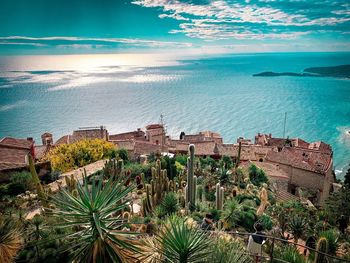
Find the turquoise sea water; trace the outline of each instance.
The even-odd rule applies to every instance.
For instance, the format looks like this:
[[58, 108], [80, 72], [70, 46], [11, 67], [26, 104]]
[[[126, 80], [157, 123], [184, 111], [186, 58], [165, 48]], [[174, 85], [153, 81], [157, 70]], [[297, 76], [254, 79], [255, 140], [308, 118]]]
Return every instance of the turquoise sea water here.
[[252, 77], [252, 74], [264, 71], [289, 72], [299, 72], [308, 67], [350, 64], [350, 53], [283, 53], [281, 54], [254, 54], [196, 58], [172, 58], [168, 56], [136, 55], [44, 56], [0, 57], [0, 136], [33, 137], [39, 142], [40, 134], [46, 131], [52, 132], [55, 140], [79, 127], [105, 125], [111, 133], [128, 131], [159, 121], [160, 114], [164, 114], [168, 133], [175, 137], [182, 131], [189, 133], [208, 129], [219, 132], [223, 135], [225, 142], [234, 142], [240, 135], [251, 139], [258, 132], [271, 133], [275, 136], [282, 136], [284, 115], [287, 111], [286, 134], [291, 137], [300, 137], [309, 141], [323, 140], [333, 146], [335, 158], [335, 168], [338, 175], [350, 161], [350, 136], [345, 133], [350, 127], [350, 80], [330, 78], [294, 77]]

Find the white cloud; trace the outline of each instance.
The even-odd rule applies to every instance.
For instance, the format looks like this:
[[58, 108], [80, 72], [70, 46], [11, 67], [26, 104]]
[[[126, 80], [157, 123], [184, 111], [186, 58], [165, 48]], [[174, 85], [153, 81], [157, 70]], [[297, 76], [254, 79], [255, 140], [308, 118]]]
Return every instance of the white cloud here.
[[[209, 40], [228, 39], [263, 39], [268, 38], [293, 39], [306, 33], [294, 30], [290, 27], [295, 27], [316, 26], [320, 27], [327, 26], [335, 26], [350, 21], [349, 4], [338, 5], [326, 1], [324, 5], [328, 4], [333, 6], [328, 10], [324, 9], [330, 14], [326, 16], [321, 12], [310, 10], [301, 10], [297, 8], [284, 10], [274, 5], [282, 2], [286, 3], [290, 2], [289, 6], [293, 8], [293, 4], [299, 2], [308, 3], [308, 1], [300, 0], [279, 1], [273, 0], [263, 0], [264, 4], [255, 3], [249, 0], [242, 2], [237, 1], [219, 0], [210, 1], [208, 4], [198, 5], [192, 3], [175, 0], [170, 1], [166, 0], [136, 0], [131, 3], [145, 7], [162, 9], [163, 13], [158, 16], [165, 19], [165, 17], [187, 21], [179, 23], [179, 29], [173, 29], [169, 33], [183, 33], [189, 37]], [[244, 26], [245, 30], [240, 30], [240, 25]]]
[[[67, 48], [69, 47], [74, 48], [80, 47], [91, 48], [94, 46], [106, 46], [116, 44], [128, 44], [128, 46], [158, 47], [166, 48], [169, 47], [191, 47], [193, 43], [185, 42], [164, 41], [150, 40], [141, 39], [125, 38], [97, 38], [75, 37], [60, 36], [44, 37], [13, 36], [7, 36], [5, 37], [0, 37], [0, 44], [4, 44], [19, 43], [18, 41], [22, 41], [21, 44], [33, 45], [40, 46], [46, 45], [50, 45]], [[68, 44], [57, 43], [54, 41], [64, 41]], [[87, 44], [85, 42], [91, 42]], [[84, 44], [81, 43], [83, 40]]]

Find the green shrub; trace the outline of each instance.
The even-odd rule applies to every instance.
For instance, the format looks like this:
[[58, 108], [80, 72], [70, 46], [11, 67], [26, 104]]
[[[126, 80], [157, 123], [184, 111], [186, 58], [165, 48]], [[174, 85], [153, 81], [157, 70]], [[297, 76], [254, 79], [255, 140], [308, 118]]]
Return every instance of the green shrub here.
[[259, 217], [259, 221], [261, 221], [261, 223], [262, 223], [265, 230], [271, 230], [273, 226], [272, 220], [271, 217], [265, 214], [264, 214]]
[[213, 191], [204, 191], [204, 195], [206, 200], [210, 202], [216, 201], [215, 200], [215, 192]]
[[19, 194], [23, 193], [27, 190], [26, 189], [23, 184], [22, 184], [18, 182], [12, 182], [7, 185], [7, 194], [11, 196], [15, 196]]
[[249, 176], [250, 180], [253, 184], [257, 186], [261, 186], [263, 183], [267, 183], [268, 181], [268, 179], [265, 173], [262, 169], [257, 168], [253, 163], [249, 168]]
[[179, 163], [183, 166], [186, 166], [187, 164], [187, 155], [185, 155], [179, 154], [175, 156], [175, 161]]
[[14, 173], [11, 177], [11, 183], [17, 184], [22, 186], [21, 187], [25, 190], [24, 191], [28, 190], [32, 190], [34, 188], [34, 184], [33, 182], [31, 173], [26, 171], [22, 171], [24, 172], [20, 172]]
[[0, 185], [0, 199], [4, 198], [8, 193], [8, 185], [4, 184], [5, 185]]
[[256, 204], [256, 206], [259, 206], [261, 202], [259, 198], [255, 196], [242, 194], [238, 194], [235, 198], [239, 203], [243, 203], [246, 200], [253, 200]]
[[[122, 149], [118, 149], [116, 152], [117, 156], [122, 159], [123, 159], [123, 160], [125, 164], [129, 161], [128, 152], [126, 149], [120, 148]], [[110, 157], [113, 158], [113, 155]]]
[[240, 210], [238, 213], [238, 218], [237, 223], [238, 225], [243, 227], [248, 231], [254, 231], [254, 224], [256, 221], [257, 217], [255, 213], [255, 208], [249, 206], [243, 205], [242, 205]]

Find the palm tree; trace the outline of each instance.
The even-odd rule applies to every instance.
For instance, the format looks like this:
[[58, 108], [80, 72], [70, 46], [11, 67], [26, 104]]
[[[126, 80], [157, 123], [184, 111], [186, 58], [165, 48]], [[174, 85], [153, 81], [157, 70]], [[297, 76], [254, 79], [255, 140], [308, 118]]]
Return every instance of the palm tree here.
[[21, 232], [19, 230], [17, 226], [13, 221], [13, 219], [7, 218], [5, 219], [0, 219], [0, 258], [2, 263], [9, 263], [13, 262], [18, 252], [22, 246], [23, 242], [23, 240], [21, 236]]
[[77, 190], [78, 194], [75, 196], [65, 189], [61, 189], [61, 193], [57, 197], [53, 197], [53, 202], [57, 208], [53, 210], [49, 210], [50, 214], [59, 218], [63, 222], [57, 226], [64, 228], [73, 228], [75, 232], [67, 236], [71, 241], [72, 256], [76, 262], [136, 262], [136, 256], [139, 250], [135, 241], [130, 237], [136, 233], [126, 232], [121, 230], [125, 224], [121, 216], [121, 212], [128, 204], [128, 194], [131, 192], [132, 188], [124, 186], [125, 180], [117, 179], [111, 177], [104, 186], [101, 179], [97, 184], [88, 185], [86, 178], [84, 180], [84, 185], [77, 183]]
[[306, 226], [306, 221], [301, 217], [297, 216], [293, 216], [289, 224], [289, 228], [294, 238], [294, 243], [297, 243], [299, 238], [301, 238], [304, 233]]
[[192, 225], [187, 224], [186, 219], [180, 218], [173, 216], [168, 221], [164, 226], [161, 232], [157, 235], [156, 239], [158, 242], [158, 250], [163, 256], [167, 262], [182, 263], [194, 263], [205, 262], [208, 258], [211, 252], [209, 249], [211, 244], [207, 234], [196, 227]]

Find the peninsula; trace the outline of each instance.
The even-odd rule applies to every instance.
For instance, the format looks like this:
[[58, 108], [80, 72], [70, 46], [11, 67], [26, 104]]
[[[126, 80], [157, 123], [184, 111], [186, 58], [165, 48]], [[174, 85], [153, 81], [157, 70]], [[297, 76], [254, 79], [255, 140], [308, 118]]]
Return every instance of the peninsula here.
[[350, 78], [350, 65], [338, 65], [340, 66], [322, 67], [312, 67], [304, 69], [303, 72], [299, 73], [289, 72], [280, 72], [282, 73], [268, 71], [255, 74], [252, 75], [255, 77], [268, 77], [283, 76], [304, 77], [324, 77], [345, 78]]

